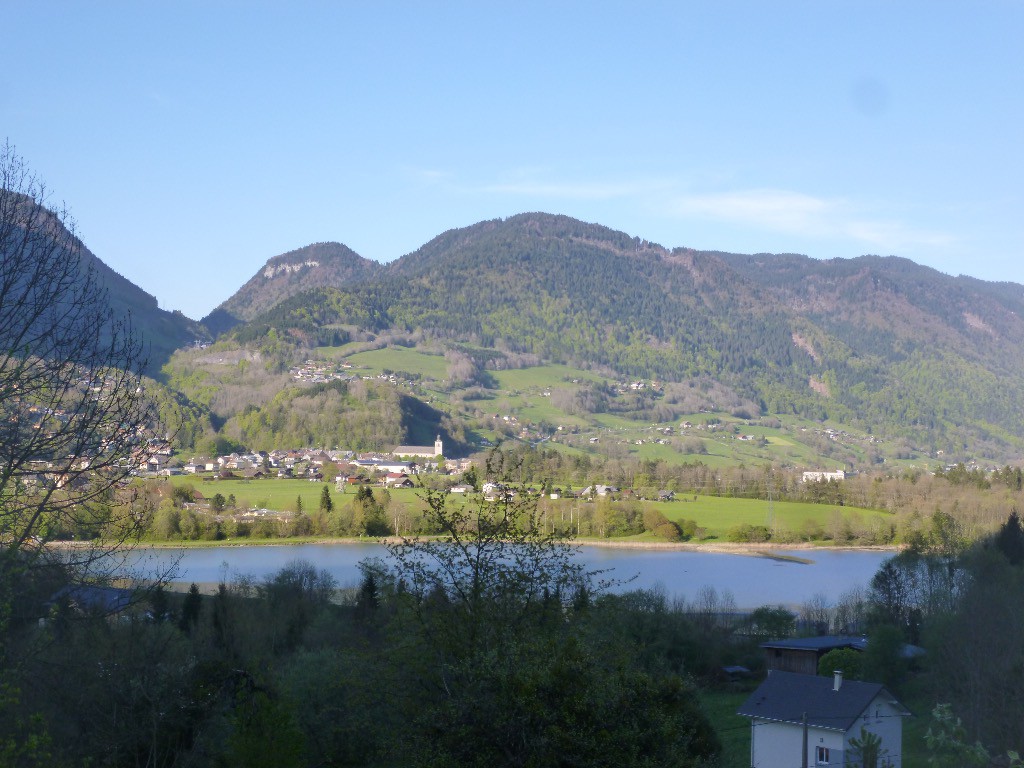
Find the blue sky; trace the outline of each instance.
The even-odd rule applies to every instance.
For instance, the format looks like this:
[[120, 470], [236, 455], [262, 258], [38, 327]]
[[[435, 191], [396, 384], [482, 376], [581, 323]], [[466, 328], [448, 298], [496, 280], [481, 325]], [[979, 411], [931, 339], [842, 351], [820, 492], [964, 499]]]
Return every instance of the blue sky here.
[[224, 300], [273, 256], [316, 241], [339, 240], [366, 257], [390, 262], [448, 229], [526, 211], [560, 212], [666, 245], [743, 252], [797, 252], [820, 258], [897, 254], [948, 273], [1024, 283], [1024, 3], [1019, 0], [964, 2], [437, 2], [35, 2], [6, 4], [0, 60], [0, 131], [75, 215], [82, 240], [106, 263], [157, 297], [161, 305], [198, 319]]

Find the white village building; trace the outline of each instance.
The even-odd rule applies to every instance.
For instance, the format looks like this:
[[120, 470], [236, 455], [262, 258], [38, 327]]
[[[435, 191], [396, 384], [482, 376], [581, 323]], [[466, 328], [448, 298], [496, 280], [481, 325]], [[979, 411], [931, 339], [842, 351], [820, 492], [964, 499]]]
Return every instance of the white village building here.
[[433, 446], [402, 445], [395, 447], [391, 453], [395, 456], [408, 457], [433, 458], [439, 455], [443, 455], [443, 442], [438, 434]]

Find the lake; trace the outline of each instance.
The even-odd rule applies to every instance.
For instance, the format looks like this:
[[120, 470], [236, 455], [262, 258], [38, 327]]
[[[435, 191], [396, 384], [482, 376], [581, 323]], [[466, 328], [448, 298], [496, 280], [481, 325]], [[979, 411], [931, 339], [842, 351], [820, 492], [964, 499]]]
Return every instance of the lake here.
[[[799, 604], [820, 593], [833, 603], [852, 586], [866, 586], [883, 561], [894, 553], [874, 550], [773, 550], [774, 555], [812, 560], [808, 563], [769, 557], [703, 551], [583, 546], [579, 556], [589, 569], [612, 569], [610, 576], [627, 582], [625, 589], [662, 587], [668, 595], [693, 599], [704, 586], [712, 586], [721, 594], [730, 591], [739, 609], [769, 604]], [[177, 564], [173, 581], [215, 583], [248, 575], [258, 581], [274, 573], [294, 559], [304, 559], [331, 573], [341, 586], [356, 586], [360, 578], [358, 563], [365, 558], [387, 558], [386, 548], [376, 543], [337, 543], [329, 544], [296, 544], [141, 550], [139, 568], [144, 571], [163, 571]]]

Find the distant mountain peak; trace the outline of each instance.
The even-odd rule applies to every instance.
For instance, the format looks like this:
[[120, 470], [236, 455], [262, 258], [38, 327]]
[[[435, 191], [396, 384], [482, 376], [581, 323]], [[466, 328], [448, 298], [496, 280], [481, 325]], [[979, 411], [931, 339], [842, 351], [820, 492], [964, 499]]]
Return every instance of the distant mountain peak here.
[[374, 278], [383, 269], [380, 264], [362, 257], [343, 244], [336, 242], [318, 242], [270, 258], [238, 291], [201, 321], [216, 336], [239, 324], [253, 319], [282, 301], [314, 288], [331, 287], [336, 288], [349, 287]]

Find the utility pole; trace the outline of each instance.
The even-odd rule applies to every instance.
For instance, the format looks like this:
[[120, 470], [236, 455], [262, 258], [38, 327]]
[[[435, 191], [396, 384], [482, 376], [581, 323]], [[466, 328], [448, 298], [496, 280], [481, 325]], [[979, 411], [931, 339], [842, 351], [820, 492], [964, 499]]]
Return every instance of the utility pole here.
[[808, 725], [806, 712], [804, 712], [802, 716], [802, 727], [803, 731], [802, 748], [802, 768], [808, 768]]

